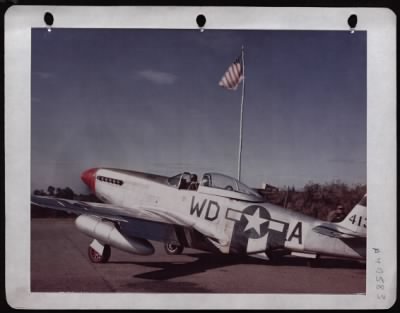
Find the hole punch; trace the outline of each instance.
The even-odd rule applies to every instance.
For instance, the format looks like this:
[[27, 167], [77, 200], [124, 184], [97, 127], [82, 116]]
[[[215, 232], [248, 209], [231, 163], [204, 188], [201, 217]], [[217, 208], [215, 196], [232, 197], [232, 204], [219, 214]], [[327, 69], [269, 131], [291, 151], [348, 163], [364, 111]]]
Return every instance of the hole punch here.
[[353, 14], [348, 18], [348, 24], [350, 27], [350, 32], [352, 35], [355, 31], [355, 28], [357, 24], [357, 15]]
[[200, 27], [200, 31], [203, 32], [204, 30], [203, 28], [206, 23], [206, 18], [203, 14], [199, 14], [196, 18], [196, 22], [199, 27]]
[[48, 27], [48, 32], [51, 32], [51, 26], [52, 26], [54, 22], [54, 18], [52, 13], [48, 12], [47, 11], [44, 15], [44, 21]]

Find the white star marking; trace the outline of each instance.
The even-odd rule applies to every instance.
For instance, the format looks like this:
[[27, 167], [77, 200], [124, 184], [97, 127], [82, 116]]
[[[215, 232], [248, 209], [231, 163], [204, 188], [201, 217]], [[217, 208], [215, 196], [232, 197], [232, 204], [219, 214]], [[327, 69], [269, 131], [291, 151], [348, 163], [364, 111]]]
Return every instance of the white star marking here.
[[267, 221], [267, 220], [260, 217], [259, 212], [259, 208], [257, 208], [253, 215], [244, 214], [244, 215], [248, 221], [248, 222], [244, 230], [245, 231], [246, 231], [252, 228], [256, 231], [259, 236], [260, 234], [260, 225]]

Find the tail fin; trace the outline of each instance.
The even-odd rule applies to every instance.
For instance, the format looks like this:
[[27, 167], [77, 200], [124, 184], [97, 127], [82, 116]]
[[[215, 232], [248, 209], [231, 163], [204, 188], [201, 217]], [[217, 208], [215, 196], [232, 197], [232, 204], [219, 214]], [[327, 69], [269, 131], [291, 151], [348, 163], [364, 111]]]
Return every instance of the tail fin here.
[[365, 195], [358, 204], [357, 203], [354, 207], [345, 218], [344, 220], [336, 224], [349, 230], [358, 235], [364, 237], [366, 236], [367, 226], [367, 195]]

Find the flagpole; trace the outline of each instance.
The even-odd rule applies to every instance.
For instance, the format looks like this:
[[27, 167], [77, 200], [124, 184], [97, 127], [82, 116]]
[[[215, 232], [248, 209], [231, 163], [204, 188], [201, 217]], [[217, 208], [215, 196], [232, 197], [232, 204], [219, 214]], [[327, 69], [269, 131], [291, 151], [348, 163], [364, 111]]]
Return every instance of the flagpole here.
[[242, 135], [243, 127], [243, 107], [244, 103], [245, 83], [245, 72], [244, 53], [244, 46], [242, 46], [242, 78], [243, 76], [242, 85], [242, 94], [241, 101], [240, 120], [240, 128], [239, 143], [238, 162], [238, 173], [237, 178], [240, 182], [241, 176], [241, 161], [242, 143], [243, 133]]

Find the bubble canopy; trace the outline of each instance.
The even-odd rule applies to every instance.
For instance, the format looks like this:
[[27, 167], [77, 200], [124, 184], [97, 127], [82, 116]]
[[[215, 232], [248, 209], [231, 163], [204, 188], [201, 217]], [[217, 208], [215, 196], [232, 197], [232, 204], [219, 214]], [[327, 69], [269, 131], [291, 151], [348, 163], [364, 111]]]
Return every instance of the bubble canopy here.
[[[216, 194], [227, 197], [252, 201], [262, 201], [263, 197], [257, 192], [243, 183], [236, 179], [227, 175], [219, 173], [205, 173], [202, 178], [199, 182], [198, 191], [203, 193], [207, 193]], [[184, 172], [168, 178], [168, 184], [176, 187], [180, 189], [186, 189], [185, 187], [193, 176], [195, 174], [187, 172]]]

